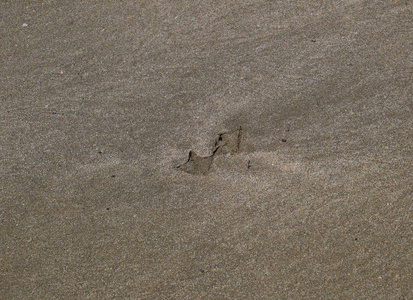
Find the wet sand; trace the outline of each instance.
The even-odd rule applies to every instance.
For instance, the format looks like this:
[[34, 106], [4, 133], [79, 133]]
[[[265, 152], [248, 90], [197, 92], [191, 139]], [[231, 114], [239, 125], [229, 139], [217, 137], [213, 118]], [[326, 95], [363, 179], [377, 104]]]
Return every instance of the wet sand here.
[[36, 1], [1, 1], [0, 6], [0, 91], [1, 299], [388, 299], [413, 299], [412, 272], [413, 145], [412, 52], [413, 44], [412, 3], [405, 1], [233, 1], [229, 2], [125, 1], [118, 3], [111, 1]]

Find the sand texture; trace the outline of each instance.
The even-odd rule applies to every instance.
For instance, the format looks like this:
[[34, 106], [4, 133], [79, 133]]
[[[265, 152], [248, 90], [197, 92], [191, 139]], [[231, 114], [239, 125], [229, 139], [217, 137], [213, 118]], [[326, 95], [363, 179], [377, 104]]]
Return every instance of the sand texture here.
[[0, 299], [413, 299], [413, 96], [413, 1], [332, 0], [280, 1], [249, 0], [243, 1], [34, 1], [0, 1], [0, 194], [1, 198]]

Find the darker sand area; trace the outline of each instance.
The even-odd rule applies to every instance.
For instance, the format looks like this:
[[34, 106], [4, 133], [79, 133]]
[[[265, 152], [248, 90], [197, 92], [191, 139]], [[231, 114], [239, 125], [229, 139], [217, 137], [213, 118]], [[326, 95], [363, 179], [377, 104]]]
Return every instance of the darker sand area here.
[[0, 91], [1, 299], [412, 299], [413, 193], [413, 104], [412, 95], [413, 3], [406, 1], [335, 0], [331, 1], [0, 1]]

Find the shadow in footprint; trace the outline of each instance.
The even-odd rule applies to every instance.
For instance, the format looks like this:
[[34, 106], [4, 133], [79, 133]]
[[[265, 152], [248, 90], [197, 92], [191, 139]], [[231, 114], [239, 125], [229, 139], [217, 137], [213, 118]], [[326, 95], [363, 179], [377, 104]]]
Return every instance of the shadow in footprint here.
[[240, 150], [241, 141], [242, 135], [242, 127], [239, 127], [239, 129], [235, 131], [223, 133], [220, 133], [215, 141], [213, 152], [213, 155], [230, 154], [237, 154]]
[[188, 161], [183, 164], [177, 167], [178, 169], [190, 174], [199, 175], [207, 175], [209, 172], [212, 166], [213, 160], [213, 155], [212, 155], [208, 157], [201, 157], [197, 155], [194, 151], [190, 151], [189, 154]]

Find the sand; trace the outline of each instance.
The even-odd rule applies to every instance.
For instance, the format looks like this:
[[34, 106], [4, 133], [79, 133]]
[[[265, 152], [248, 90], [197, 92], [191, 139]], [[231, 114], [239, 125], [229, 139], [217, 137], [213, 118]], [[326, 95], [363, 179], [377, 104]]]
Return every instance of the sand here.
[[413, 119], [412, 80], [413, 3], [406, 1], [132, 1], [1, 1], [0, 6], [0, 91], [1, 299], [407, 299], [412, 298]]

